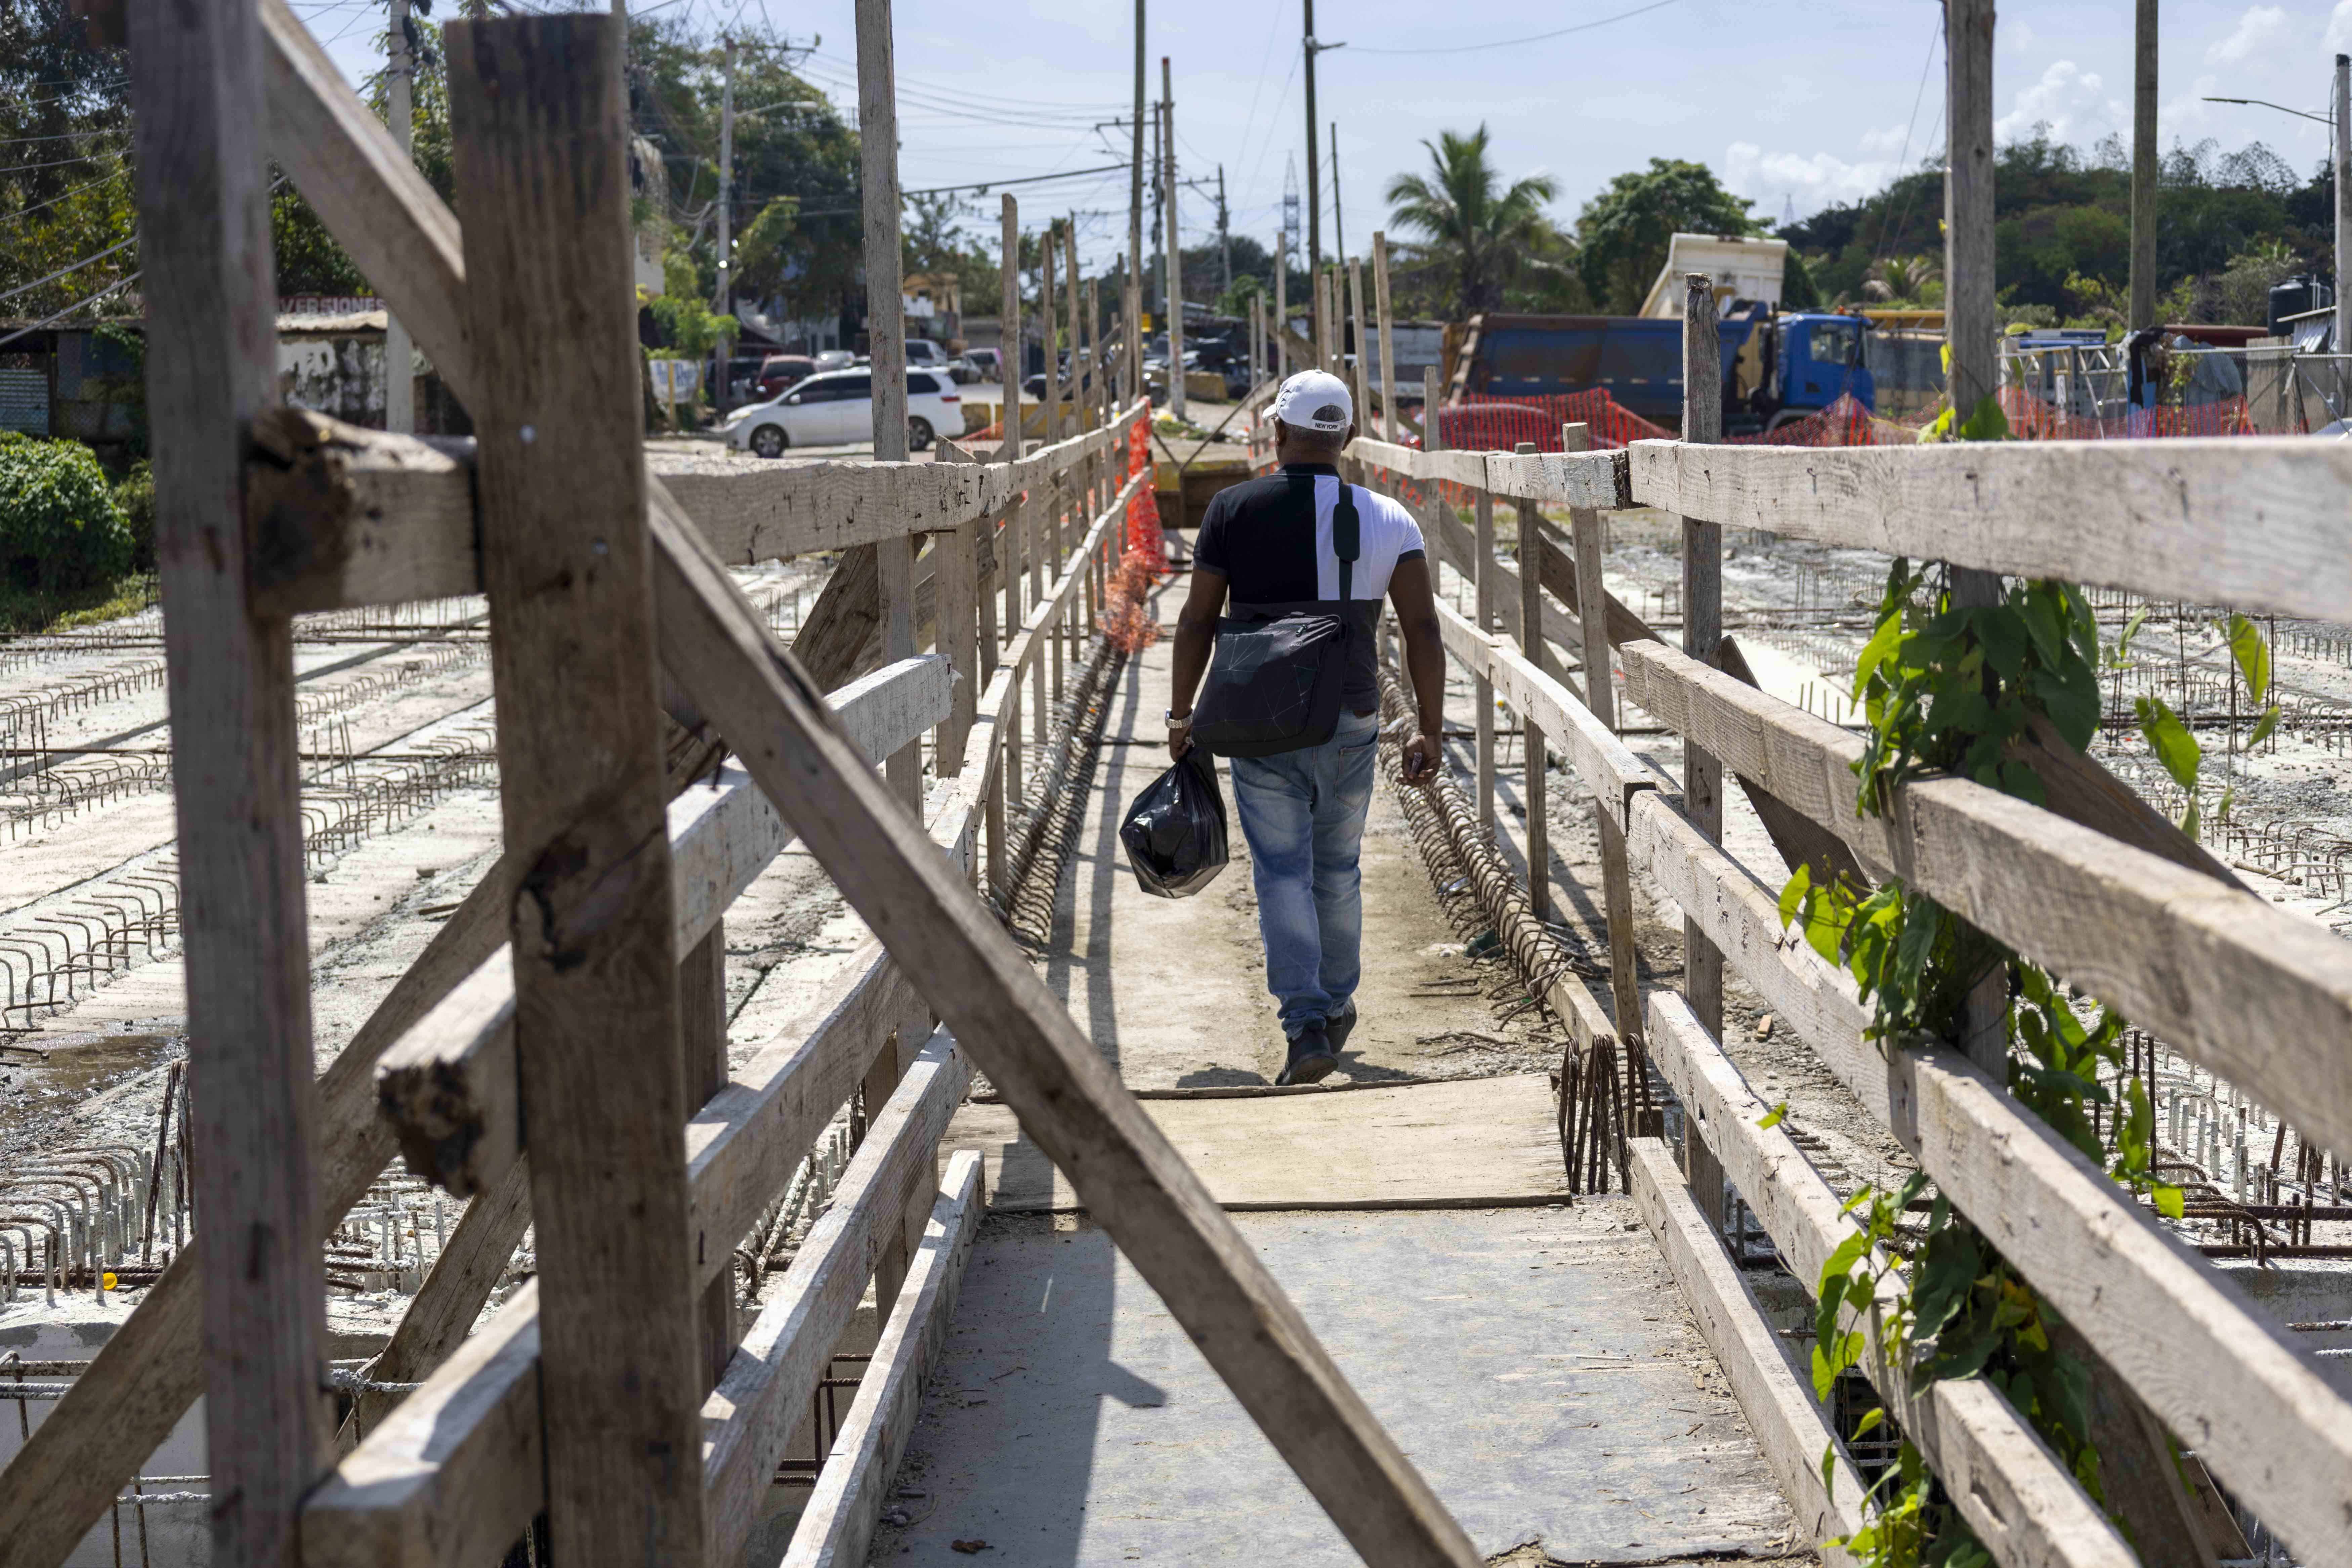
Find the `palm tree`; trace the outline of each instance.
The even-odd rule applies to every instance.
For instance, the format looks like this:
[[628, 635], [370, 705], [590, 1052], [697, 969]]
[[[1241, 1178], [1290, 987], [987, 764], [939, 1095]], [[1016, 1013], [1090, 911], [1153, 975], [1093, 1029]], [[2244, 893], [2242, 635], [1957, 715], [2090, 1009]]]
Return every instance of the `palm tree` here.
[[1423, 237], [1422, 248], [1439, 271], [1454, 279], [1454, 313], [1456, 320], [1500, 306], [1503, 286], [1515, 268], [1515, 249], [1528, 247], [1548, 224], [1542, 205], [1557, 197], [1557, 183], [1547, 174], [1528, 175], [1504, 188], [1488, 157], [1490, 132], [1483, 122], [1474, 134], [1442, 132], [1436, 143], [1423, 142], [1432, 156], [1431, 175], [1400, 174], [1385, 189], [1394, 227]]

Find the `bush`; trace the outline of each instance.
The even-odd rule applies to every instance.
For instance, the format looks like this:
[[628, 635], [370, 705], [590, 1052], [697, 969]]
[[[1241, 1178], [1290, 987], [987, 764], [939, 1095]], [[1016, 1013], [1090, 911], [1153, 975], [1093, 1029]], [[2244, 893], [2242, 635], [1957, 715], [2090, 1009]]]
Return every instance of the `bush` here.
[[81, 588], [110, 583], [131, 570], [133, 537], [92, 451], [78, 441], [19, 439], [0, 443], [0, 563], [16, 585], [47, 591]]
[[113, 487], [113, 499], [131, 533], [132, 544], [132, 569], [144, 572], [155, 569], [154, 531], [154, 485], [150, 460], [141, 458]]

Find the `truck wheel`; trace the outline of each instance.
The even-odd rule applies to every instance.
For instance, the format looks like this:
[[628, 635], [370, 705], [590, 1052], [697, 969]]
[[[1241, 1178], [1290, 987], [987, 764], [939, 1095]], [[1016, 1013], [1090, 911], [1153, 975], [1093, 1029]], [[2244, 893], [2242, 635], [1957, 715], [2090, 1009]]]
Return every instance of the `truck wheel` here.
[[781, 426], [771, 424], [759, 426], [751, 435], [750, 444], [753, 453], [763, 458], [772, 459], [779, 458], [789, 446], [789, 437]]

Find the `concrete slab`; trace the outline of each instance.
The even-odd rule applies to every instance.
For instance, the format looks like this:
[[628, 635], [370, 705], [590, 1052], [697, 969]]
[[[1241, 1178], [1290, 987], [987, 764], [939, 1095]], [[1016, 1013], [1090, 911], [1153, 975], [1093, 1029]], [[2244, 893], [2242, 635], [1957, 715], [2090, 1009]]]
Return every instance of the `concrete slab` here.
[[[1542, 1074], [1386, 1088], [1243, 1098], [1146, 1099], [1143, 1106], [1224, 1206], [1233, 1209], [1367, 1209], [1508, 1206], [1558, 1203], [1567, 1196], [1552, 1093]], [[982, 1153], [992, 1208], [1001, 1212], [1072, 1212], [1084, 1206], [1066, 1178], [1024, 1134], [1009, 1107], [973, 1103], [960, 1109], [940, 1148], [940, 1169], [957, 1149], [974, 1148]]]
[[[1791, 1549], [1793, 1527], [1751, 1436], [1626, 1200], [1536, 1210], [1237, 1216], [1244, 1237], [1259, 1250], [1354, 1385], [1489, 1557], [1519, 1550], [1521, 1562], [1658, 1563], [1690, 1557], [1768, 1557]], [[1100, 1231], [1066, 1218], [995, 1217], [988, 1221], [967, 1276], [957, 1320], [871, 1563], [919, 1568], [986, 1559], [1029, 1568], [1093, 1568], [1127, 1563], [1351, 1564], [1360, 1561], [1151, 1293]], [[985, 1555], [952, 1548], [985, 1541]]]

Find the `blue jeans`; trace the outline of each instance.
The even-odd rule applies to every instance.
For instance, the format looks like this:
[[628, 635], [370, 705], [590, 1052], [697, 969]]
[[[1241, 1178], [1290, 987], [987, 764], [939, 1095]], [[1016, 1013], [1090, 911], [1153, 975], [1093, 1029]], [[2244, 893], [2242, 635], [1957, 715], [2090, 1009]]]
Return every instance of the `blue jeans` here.
[[1278, 1002], [1285, 1035], [1291, 1037], [1345, 1012], [1360, 977], [1361, 900], [1359, 864], [1360, 841], [1376, 776], [1378, 716], [1343, 713], [1332, 739], [1318, 747], [1262, 758], [1232, 758], [1231, 771], [1237, 810], [1251, 856], [1269, 990]]

